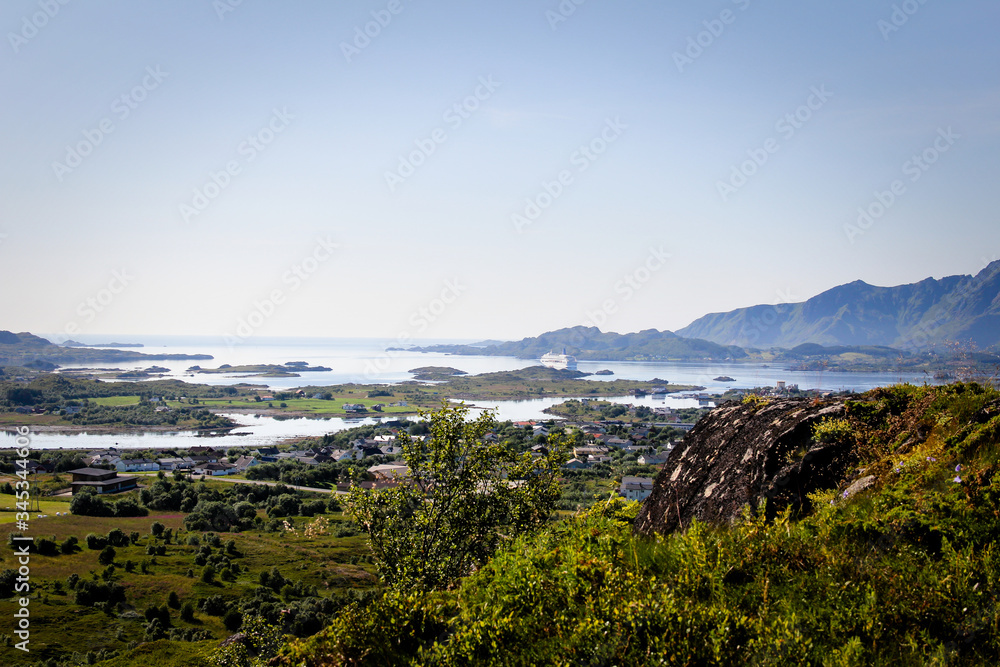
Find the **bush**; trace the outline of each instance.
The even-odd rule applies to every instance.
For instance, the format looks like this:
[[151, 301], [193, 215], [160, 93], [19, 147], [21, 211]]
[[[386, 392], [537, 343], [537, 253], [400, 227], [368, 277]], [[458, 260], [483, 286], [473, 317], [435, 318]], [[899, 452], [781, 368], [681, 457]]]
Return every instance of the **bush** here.
[[216, 572], [215, 568], [210, 564], [204, 565], [201, 575], [201, 581], [208, 584], [214, 583], [214, 580]]
[[850, 442], [854, 435], [852, 427], [849, 421], [845, 419], [836, 419], [828, 417], [813, 425], [813, 441], [820, 443]]
[[70, 503], [70, 512], [76, 515], [87, 516], [108, 517], [113, 515], [113, 510], [105, 503], [103, 499], [96, 495], [93, 487], [84, 487], [75, 494]]
[[78, 539], [74, 536], [68, 536], [60, 545], [60, 551], [64, 554], [70, 554], [75, 553], [79, 549], [78, 544]]
[[15, 592], [16, 578], [17, 580], [18, 573], [16, 569], [4, 569], [0, 574], [0, 598], [7, 598], [13, 596]]
[[49, 556], [56, 556], [60, 551], [54, 539], [54, 538], [39, 538], [35, 540], [36, 550], [40, 555]]
[[117, 554], [115, 548], [109, 545], [110, 546], [105, 546], [98, 556], [98, 562], [103, 565], [110, 565], [114, 560]]
[[93, 533], [89, 533], [85, 538], [88, 549], [95, 550], [100, 550], [107, 546], [107, 538], [104, 536], [97, 535]]
[[229, 607], [227, 600], [223, 596], [217, 595], [213, 595], [203, 599], [198, 603], [204, 613], [214, 616], [223, 616]]
[[184, 603], [180, 610], [180, 618], [184, 621], [190, 623], [195, 620], [195, 608], [193, 604], [189, 601]]
[[238, 610], [231, 608], [223, 615], [222, 620], [225, 627], [231, 632], [236, 632], [241, 625], [243, 619], [242, 615]]
[[178, 596], [175, 591], [171, 591], [168, 597], [167, 605], [172, 608], [177, 609], [181, 607], [180, 601]]
[[130, 539], [120, 528], [115, 528], [107, 533], [107, 543], [112, 546], [119, 547], [125, 547], [130, 545]]

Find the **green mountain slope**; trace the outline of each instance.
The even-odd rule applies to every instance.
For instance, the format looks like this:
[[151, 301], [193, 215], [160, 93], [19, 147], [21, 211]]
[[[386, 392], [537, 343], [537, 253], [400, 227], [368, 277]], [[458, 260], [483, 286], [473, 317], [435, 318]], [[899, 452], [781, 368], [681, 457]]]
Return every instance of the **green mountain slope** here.
[[[836, 667], [879, 665], [1000, 665], [1000, 562], [995, 541], [1000, 525], [1000, 392], [980, 386], [959, 384], [942, 387], [892, 386], [854, 397], [845, 407], [845, 416], [811, 433], [818, 445], [834, 441], [848, 447], [855, 459], [844, 476], [806, 497], [798, 512], [782, 511], [771, 520], [748, 509], [734, 520], [712, 525], [695, 521], [674, 532], [635, 535], [631, 524], [637, 508], [617, 500], [523, 537], [454, 589], [443, 591], [389, 591], [367, 605], [353, 605], [317, 636], [289, 645], [277, 664], [315, 667], [338, 665], [820, 665]], [[795, 461], [796, 452], [777, 452], [783, 461]]]

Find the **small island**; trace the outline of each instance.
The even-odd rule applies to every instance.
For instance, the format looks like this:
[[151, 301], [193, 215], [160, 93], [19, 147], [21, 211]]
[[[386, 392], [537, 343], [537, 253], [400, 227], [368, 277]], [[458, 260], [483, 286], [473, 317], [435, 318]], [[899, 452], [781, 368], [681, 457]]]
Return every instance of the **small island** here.
[[735, 382], [735, 379], [729, 376], [723, 375], [714, 378], [714, 381], [721, 382]]
[[233, 373], [244, 374], [248, 377], [300, 377], [301, 372], [318, 372], [331, 371], [333, 368], [322, 366], [310, 366], [305, 362], [287, 362], [283, 365], [269, 364], [253, 364], [237, 365], [223, 364], [214, 369], [204, 368], [197, 366], [189, 367], [188, 371], [203, 374], [229, 374]]
[[92, 344], [88, 344], [73, 340], [68, 340], [63, 343], [63, 346], [68, 347], [107, 348], [118, 348], [122, 347], [139, 348], [144, 347], [144, 345], [140, 343], [122, 343], [116, 342]]
[[426, 366], [409, 370], [408, 372], [414, 374], [414, 380], [422, 382], [429, 382], [446, 381], [455, 377], [467, 375], [465, 371], [450, 367], [436, 366]]

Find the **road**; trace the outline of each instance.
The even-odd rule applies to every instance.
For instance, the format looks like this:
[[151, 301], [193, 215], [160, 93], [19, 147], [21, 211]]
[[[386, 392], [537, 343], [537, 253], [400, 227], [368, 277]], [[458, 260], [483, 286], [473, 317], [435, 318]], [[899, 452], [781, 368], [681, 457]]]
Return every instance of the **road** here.
[[237, 479], [231, 479], [224, 476], [195, 476], [191, 475], [192, 480], [199, 479], [204, 480], [223, 481], [231, 483], [254, 484], [259, 484], [271, 486], [282, 484], [289, 488], [302, 491], [344, 495], [348, 495], [348, 491], [341, 491], [333, 489], [328, 489], [287, 484], [277, 482]]

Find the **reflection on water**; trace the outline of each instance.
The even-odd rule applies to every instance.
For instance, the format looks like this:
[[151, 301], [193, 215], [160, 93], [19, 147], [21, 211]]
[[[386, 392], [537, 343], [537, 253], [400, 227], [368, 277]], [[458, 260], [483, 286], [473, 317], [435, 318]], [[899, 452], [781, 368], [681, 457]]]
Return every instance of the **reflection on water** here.
[[[367, 339], [304, 339], [255, 337], [243, 344], [228, 346], [219, 338], [144, 336], [116, 336], [112, 339], [145, 344], [139, 351], [147, 353], [207, 353], [216, 357], [210, 361], [150, 361], [116, 364], [123, 369], [141, 369], [154, 364], [171, 369], [168, 376], [192, 382], [225, 386], [240, 382], [265, 384], [277, 390], [313, 385], [318, 386], [352, 383], [395, 383], [412, 379], [409, 369], [432, 365], [454, 367], [472, 374], [514, 370], [538, 364], [538, 360], [501, 357], [443, 355], [387, 350], [395, 341]], [[801, 389], [820, 389], [862, 391], [899, 382], [935, 382], [925, 374], [789, 371], [782, 367], [757, 364], [698, 362], [607, 362], [579, 361], [579, 370], [590, 373], [606, 369], [614, 374], [588, 377], [595, 381], [659, 379], [670, 383], [703, 386], [709, 393], [721, 393], [728, 389], [775, 385], [779, 381], [799, 385]], [[280, 418], [240, 414], [230, 415], [242, 426], [224, 434], [211, 437], [212, 446], [223, 447], [269, 445], [284, 439], [317, 436], [376, 421], [370, 418], [360, 420], [292, 418]], [[76, 449], [189, 447], [203, 442], [205, 437], [193, 432], [150, 432], [109, 434], [83, 433], [35, 433], [32, 444], [34, 449], [69, 448]], [[293, 378], [253, 378], [212, 375], [193, 375], [187, 370], [193, 363], [215, 368], [222, 364], [284, 364], [290, 360], [331, 367], [331, 371], [302, 374]], [[550, 418], [542, 411], [565, 398], [539, 398], [517, 401], [475, 401], [477, 407], [495, 407], [499, 419], [515, 421]], [[697, 400], [648, 396], [641, 399], [627, 396], [607, 400], [653, 406], [698, 407]], [[14, 447], [14, 436], [9, 433], [1, 433], [0, 448]], [[733, 378], [732, 383], [715, 380], [724, 375]]]

